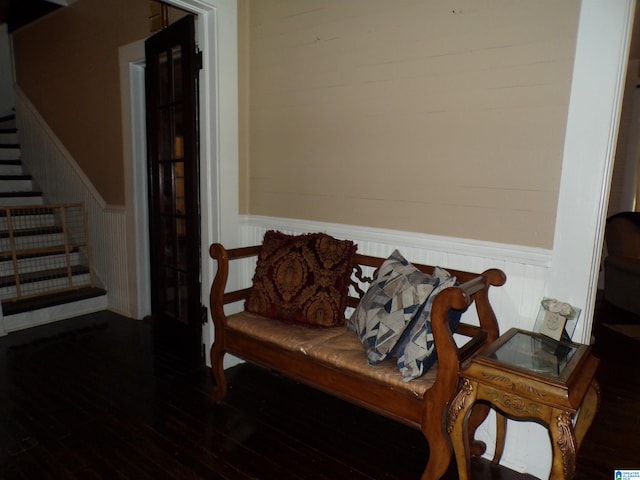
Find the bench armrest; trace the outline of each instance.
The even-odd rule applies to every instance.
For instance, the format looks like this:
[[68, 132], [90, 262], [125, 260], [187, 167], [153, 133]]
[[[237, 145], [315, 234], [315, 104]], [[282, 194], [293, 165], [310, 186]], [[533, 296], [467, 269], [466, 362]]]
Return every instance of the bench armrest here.
[[[445, 289], [437, 296], [433, 303], [431, 316], [434, 339], [438, 356], [439, 369], [459, 371], [462, 362], [491, 343], [499, 337], [499, 328], [497, 319], [489, 301], [488, 293], [491, 286], [502, 286], [506, 281], [506, 276], [501, 270], [491, 269], [459, 285]], [[471, 338], [464, 346], [458, 348], [450, 329], [448, 319], [450, 310], [464, 311], [473, 303], [475, 305], [480, 325], [475, 326], [461, 322], [456, 332]]]

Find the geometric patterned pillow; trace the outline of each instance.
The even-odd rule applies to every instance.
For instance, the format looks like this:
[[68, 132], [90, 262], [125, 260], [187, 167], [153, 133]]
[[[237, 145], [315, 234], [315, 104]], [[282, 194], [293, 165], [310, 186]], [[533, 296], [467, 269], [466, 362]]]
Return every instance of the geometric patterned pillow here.
[[345, 313], [352, 269], [352, 259], [357, 247], [353, 242], [346, 240], [338, 240], [324, 233], [318, 233], [294, 236], [271, 230], [265, 233], [263, 244], [257, 263], [252, 285], [245, 303], [245, 310], [261, 315], [307, 326], [324, 327], [343, 326], [345, 321]]
[[[448, 272], [440, 267], [435, 267], [434, 275], [439, 281], [437, 286], [425, 303], [424, 307], [421, 311], [413, 320], [412, 324], [408, 325], [398, 344], [396, 353], [397, 357], [397, 364], [405, 382], [419, 377], [428, 371], [435, 362], [437, 357], [431, 326], [431, 307], [438, 293], [446, 288], [455, 285], [457, 279]], [[449, 327], [453, 333], [460, 322], [462, 311], [450, 310], [448, 317]]]
[[388, 259], [384, 262], [347, 323], [347, 327], [358, 335], [365, 348], [369, 363], [373, 365], [393, 355], [397, 343], [406, 327], [410, 323], [432, 292], [438, 282], [437, 278], [422, 272], [406, 260], [396, 249]]

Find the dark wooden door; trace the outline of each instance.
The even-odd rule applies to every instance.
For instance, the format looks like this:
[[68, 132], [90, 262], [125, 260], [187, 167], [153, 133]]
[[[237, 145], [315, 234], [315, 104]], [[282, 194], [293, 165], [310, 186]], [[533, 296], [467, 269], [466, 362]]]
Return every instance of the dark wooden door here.
[[146, 65], [145, 74], [147, 122], [150, 236], [152, 311], [153, 318], [182, 340], [183, 348], [198, 356], [202, 355], [201, 336], [203, 316], [200, 294], [200, 244], [198, 126], [198, 86], [199, 56], [196, 50], [194, 20], [193, 16], [187, 16], [145, 41]]

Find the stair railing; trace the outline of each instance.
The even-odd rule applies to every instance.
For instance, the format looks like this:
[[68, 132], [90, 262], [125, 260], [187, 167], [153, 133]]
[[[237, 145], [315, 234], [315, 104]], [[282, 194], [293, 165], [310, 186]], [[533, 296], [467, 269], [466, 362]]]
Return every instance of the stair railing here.
[[61, 204], [55, 205], [20, 206], [0, 207], [0, 298], [2, 302], [56, 293], [86, 287], [95, 287], [95, 277], [92, 266], [86, 214], [83, 204]]

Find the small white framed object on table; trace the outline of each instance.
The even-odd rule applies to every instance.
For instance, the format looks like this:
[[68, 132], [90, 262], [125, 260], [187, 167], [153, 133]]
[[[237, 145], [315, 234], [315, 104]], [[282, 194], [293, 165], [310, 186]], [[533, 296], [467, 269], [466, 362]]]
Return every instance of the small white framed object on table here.
[[541, 303], [536, 322], [533, 330], [557, 341], [570, 341], [575, 330], [578, 318], [581, 311], [580, 309], [564, 302], [560, 302], [556, 299], [544, 298]]

